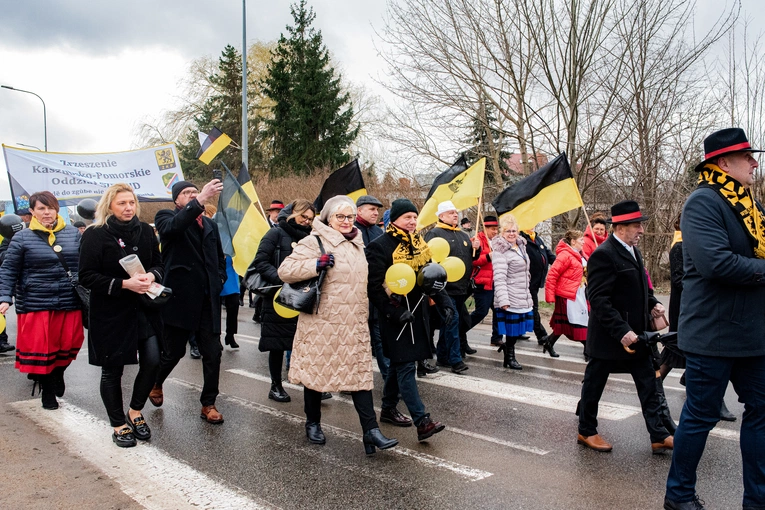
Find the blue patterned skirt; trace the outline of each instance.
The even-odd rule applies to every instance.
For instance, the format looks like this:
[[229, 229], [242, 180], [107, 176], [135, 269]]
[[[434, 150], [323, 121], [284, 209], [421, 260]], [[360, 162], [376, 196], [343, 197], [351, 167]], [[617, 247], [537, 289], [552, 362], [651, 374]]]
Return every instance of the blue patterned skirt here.
[[534, 326], [533, 311], [522, 313], [515, 313], [503, 310], [495, 307], [494, 312], [497, 324], [498, 334], [510, 337], [519, 337], [528, 332], [533, 332]]

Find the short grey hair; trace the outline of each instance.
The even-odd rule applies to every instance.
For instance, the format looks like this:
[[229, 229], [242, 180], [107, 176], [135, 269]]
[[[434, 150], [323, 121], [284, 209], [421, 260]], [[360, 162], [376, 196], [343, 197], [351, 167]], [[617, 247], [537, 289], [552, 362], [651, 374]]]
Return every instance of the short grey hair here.
[[339, 211], [348, 208], [352, 210], [353, 217], [357, 214], [357, 208], [352, 199], [345, 195], [339, 195], [329, 199], [324, 205], [319, 216], [320, 220], [326, 224], [329, 224], [329, 217], [336, 214]]

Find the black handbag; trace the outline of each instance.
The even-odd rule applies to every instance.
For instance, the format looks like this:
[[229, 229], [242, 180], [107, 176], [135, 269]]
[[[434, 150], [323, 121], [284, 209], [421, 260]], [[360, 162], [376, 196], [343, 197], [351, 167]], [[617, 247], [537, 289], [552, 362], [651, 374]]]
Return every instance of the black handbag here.
[[[276, 302], [292, 310], [309, 314], [313, 314], [318, 307], [320, 300], [321, 288], [326, 272], [326, 268], [315, 277], [305, 281], [290, 284], [284, 283], [276, 299]], [[318, 236], [314, 236], [317, 240], [322, 256], [325, 252], [322, 242]]]
[[[244, 278], [244, 285], [249, 291], [261, 297], [272, 297], [280, 287], [280, 285], [274, 285], [265, 280], [261, 274], [257, 272], [251, 263], [246, 272]], [[280, 248], [278, 245], [275, 252], [274, 267], [278, 268], [280, 255]]]

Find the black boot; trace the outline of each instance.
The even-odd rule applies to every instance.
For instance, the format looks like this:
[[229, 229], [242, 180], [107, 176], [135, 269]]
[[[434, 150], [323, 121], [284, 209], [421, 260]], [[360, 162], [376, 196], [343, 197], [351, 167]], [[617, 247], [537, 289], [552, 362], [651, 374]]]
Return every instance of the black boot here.
[[51, 375], [53, 379], [54, 389], [55, 395], [58, 397], [63, 397], [65, 392], [66, 386], [65, 388], [64, 373], [67, 367], [57, 367], [52, 371]]
[[515, 344], [518, 338], [508, 338], [505, 344], [504, 349], [505, 354], [504, 358], [503, 367], [506, 368], [510, 368], [514, 370], [522, 370], [522, 366], [517, 362], [515, 355]]
[[461, 350], [464, 358], [465, 354], [470, 355], [476, 354], [477, 350], [473, 348], [469, 345], [467, 341], [464, 341], [461, 345]]
[[554, 349], [554, 345], [559, 338], [559, 336], [553, 335], [545, 336], [545, 340], [543, 344], [543, 354], [548, 351], [551, 357], [556, 358], [560, 357]]
[[49, 374], [40, 378], [42, 407], [45, 409], [52, 410], [58, 409], [59, 405], [56, 398], [54, 381], [53, 376]]
[[306, 430], [306, 435], [309, 441], [314, 444], [320, 444], [322, 445], [326, 443], [326, 438], [322, 430], [319, 422], [306, 422], [305, 426]]
[[375, 428], [365, 432], [363, 436], [363, 442], [366, 454], [368, 455], [375, 454], [376, 448], [385, 449], [391, 448], [399, 444], [397, 439], [388, 438], [383, 435], [379, 428]]
[[656, 387], [660, 405], [659, 412], [659, 416], [663, 425], [672, 436], [674, 436], [677, 426], [671, 416], [669, 407], [666, 398], [663, 386], [662, 378], [658, 377], [656, 379]]
[[291, 397], [287, 394], [282, 385], [281, 381], [272, 381], [270, 390], [268, 396], [268, 398], [277, 402], [282, 402], [286, 403], [291, 401]]

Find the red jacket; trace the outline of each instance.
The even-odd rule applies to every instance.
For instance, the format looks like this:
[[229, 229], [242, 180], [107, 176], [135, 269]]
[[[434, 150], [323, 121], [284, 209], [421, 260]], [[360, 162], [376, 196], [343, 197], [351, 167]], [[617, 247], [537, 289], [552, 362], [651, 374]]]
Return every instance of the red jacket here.
[[[584, 243], [582, 253], [585, 259], [588, 260], [593, 251], [596, 249], [595, 243], [593, 239], [593, 234], [590, 226], [588, 225], [585, 232], [584, 237]], [[607, 240], [608, 234], [604, 236], [595, 235], [599, 247], [602, 244]]]
[[545, 300], [550, 303], [554, 303], [556, 295], [568, 299], [575, 300], [577, 291], [582, 281], [583, 273], [582, 255], [574, 249], [563, 240], [560, 240], [556, 248], [556, 259], [550, 268], [547, 277], [545, 285]]
[[472, 262], [474, 279], [477, 285], [483, 285], [485, 290], [493, 290], [493, 266], [490, 260], [491, 249], [488, 239], [483, 231], [480, 231], [475, 237], [479, 239], [481, 246], [481, 251], [479, 257]]

